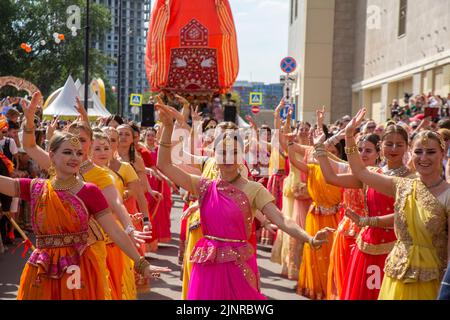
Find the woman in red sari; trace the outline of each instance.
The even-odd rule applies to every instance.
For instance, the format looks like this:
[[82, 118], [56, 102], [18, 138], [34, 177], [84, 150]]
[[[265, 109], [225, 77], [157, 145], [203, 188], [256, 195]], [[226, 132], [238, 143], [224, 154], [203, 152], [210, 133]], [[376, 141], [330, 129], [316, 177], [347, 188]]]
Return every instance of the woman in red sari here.
[[[344, 188], [343, 195], [343, 202], [339, 211], [340, 221], [334, 237], [333, 246], [330, 255], [330, 264], [328, 272], [327, 291], [327, 300], [337, 300], [340, 298], [350, 256], [360, 229], [351, 219], [344, 215], [347, 210], [351, 210], [361, 216], [367, 216], [365, 205], [365, 195], [362, 188], [355, 189], [353, 188]], [[379, 158], [379, 137], [374, 134], [361, 137], [358, 142], [358, 150], [366, 166], [376, 166]], [[335, 163], [327, 157], [321, 156], [317, 157], [324, 176], [327, 182], [334, 185], [345, 187], [340, 181], [340, 177], [335, 173], [337, 170]], [[350, 166], [346, 163], [344, 172], [350, 172]], [[323, 141], [323, 137], [317, 139]], [[320, 154], [319, 151], [314, 154]]]
[[149, 152], [153, 166], [149, 166], [152, 171], [152, 175], [149, 178], [149, 182], [152, 189], [158, 192], [162, 195], [162, 200], [160, 201], [154, 217], [155, 224], [155, 228], [157, 228], [158, 242], [166, 243], [171, 241], [170, 220], [170, 215], [172, 207], [172, 193], [171, 186], [175, 187], [172, 182], [165, 177], [156, 167], [158, 148], [155, 138], [157, 133], [156, 129], [150, 128], [145, 131], [144, 140], [145, 149]]
[[89, 230], [89, 219], [92, 215], [116, 244], [135, 262], [136, 270], [147, 277], [153, 272], [170, 271], [166, 268], [150, 267], [144, 258], [140, 256], [130, 238], [118, 225], [112, 217], [107, 201], [98, 187], [90, 183], [86, 183], [77, 177], [83, 156], [80, 140], [75, 135], [68, 133], [58, 133], [49, 142], [50, 158], [56, 174], [51, 180], [39, 179], [15, 179], [0, 177], [0, 193], [12, 196], [18, 196], [27, 201], [31, 201], [33, 230], [36, 235], [36, 248], [31, 255], [22, 273], [18, 295], [18, 299], [74, 300], [85, 299], [106, 299], [100, 267], [91, 246], [88, 246]]

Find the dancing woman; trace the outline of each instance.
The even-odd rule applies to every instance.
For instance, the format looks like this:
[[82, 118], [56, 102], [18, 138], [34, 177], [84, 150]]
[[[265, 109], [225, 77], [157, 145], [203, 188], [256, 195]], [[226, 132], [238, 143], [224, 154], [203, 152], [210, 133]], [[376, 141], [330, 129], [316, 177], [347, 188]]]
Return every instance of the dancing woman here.
[[[440, 283], [449, 260], [448, 232], [450, 225], [450, 186], [442, 177], [442, 162], [446, 148], [443, 138], [436, 132], [425, 130], [417, 134], [412, 141], [412, 161], [418, 175], [416, 179], [408, 179], [384, 175], [372, 172], [365, 168], [358, 154], [354, 152], [349, 152], [349, 161], [353, 174], [364, 183], [384, 194], [395, 197], [395, 214], [383, 217], [372, 217], [368, 219], [368, 223], [375, 226], [394, 225], [397, 240], [386, 261], [384, 277], [378, 299], [390, 299], [433, 300], [437, 298]], [[364, 117], [366, 110], [362, 108], [347, 126], [346, 131], [346, 140], [348, 148], [354, 148], [355, 142], [353, 135], [354, 131]]]
[[[144, 232], [136, 231], [128, 214], [126, 209], [123, 205], [120, 196], [108, 171], [93, 164], [89, 157], [90, 152], [92, 145], [92, 130], [87, 122], [74, 122], [68, 127], [68, 131], [76, 135], [80, 140], [82, 151], [83, 161], [79, 168], [79, 174], [83, 181], [92, 183], [99, 187], [107, 201], [110, 208], [118, 217], [130, 235], [137, 241], [142, 243], [150, 234]], [[23, 102], [22, 106], [25, 116], [23, 142], [24, 148], [30, 157], [35, 160], [42, 169], [50, 171], [54, 171], [50, 158], [49, 153], [36, 145], [35, 136], [34, 117], [40, 97], [40, 92], [35, 92], [29, 104]], [[89, 235], [88, 244], [95, 253], [105, 281], [105, 286], [106, 298], [109, 299], [120, 296], [118, 292], [112, 292], [113, 288], [111, 282], [106, 262], [107, 252], [103, 231], [94, 218], [89, 220]], [[88, 120], [87, 115], [85, 110], [77, 99], [77, 109], [84, 120]]]
[[[55, 169], [55, 175], [51, 180], [39, 179], [13, 179], [5, 177], [0, 177], [0, 193], [21, 198], [31, 202], [33, 230], [36, 235], [36, 249], [31, 255], [22, 273], [18, 295], [18, 299], [105, 299], [106, 295], [102, 272], [92, 247], [88, 246], [89, 217], [94, 218], [111, 238], [135, 263], [137, 271], [148, 276], [153, 272], [170, 271], [166, 268], [150, 267], [145, 258], [140, 257], [131, 240], [128, 236], [117, 224], [112, 217], [108, 204], [98, 187], [90, 183], [86, 183], [77, 178], [83, 155], [80, 140], [71, 133], [58, 133], [51, 140], [49, 144], [49, 156]], [[79, 281], [71, 282], [69, 278], [74, 270], [79, 277]]]
[[[173, 112], [168, 106], [157, 104], [161, 121], [164, 125], [158, 155], [158, 168], [174, 182], [190, 192], [199, 196], [199, 202], [203, 236], [196, 245], [190, 259], [194, 262], [187, 297], [192, 300], [203, 299], [211, 300], [216, 299], [230, 300], [237, 299], [265, 299], [259, 290], [259, 280], [254, 249], [248, 242], [251, 233], [254, 214], [256, 209], [260, 210], [275, 224], [297, 238], [311, 243], [314, 247], [318, 247], [327, 240], [330, 229], [321, 230], [313, 237], [309, 235], [300, 228], [291, 220], [285, 220], [273, 202], [274, 198], [261, 184], [249, 181], [240, 174], [238, 170], [240, 166], [238, 154], [242, 147], [234, 132], [225, 132], [216, 142], [215, 154], [218, 159], [219, 177], [213, 180], [204, 179], [187, 173], [172, 164], [171, 159], [171, 139], [173, 128]], [[232, 158], [232, 163], [225, 164], [219, 159]]]
[[[334, 173], [337, 171], [335, 162], [330, 159], [320, 146], [324, 140], [324, 135], [315, 138], [316, 151], [315, 155], [319, 163], [326, 182], [337, 186], [344, 187], [342, 204], [339, 213], [340, 220], [337, 231], [334, 235], [333, 244], [330, 255], [330, 264], [328, 272], [327, 293], [327, 299], [332, 300], [339, 299], [341, 295], [344, 280], [352, 248], [354, 247], [356, 238], [360, 230], [358, 226], [351, 219], [344, 215], [348, 209], [361, 216], [366, 216], [365, 199], [363, 188], [348, 188], [343, 182], [342, 175]], [[361, 137], [358, 141], [358, 149], [365, 165], [373, 167], [376, 166], [379, 159], [380, 151], [379, 143], [380, 139], [377, 135], [372, 134]], [[345, 165], [344, 174], [351, 174], [349, 165]]]
[[[356, 239], [356, 246], [351, 254], [344, 279], [341, 295], [341, 300], [374, 300], [378, 298], [379, 292], [384, 275], [385, 259], [394, 246], [396, 239], [392, 224], [382, 224], [378, 225], [368, 224], [369, 219], [380, 217], [392, 218], [394, 210], [394, 197], [384, 194], [359, 180], [354, 174], [352, 169], [352, 174], [347, 174], [339, 177], [340, 185], [349, 188], [365, 188], [365, 204], [368, 217], [362, 217], [348, 209], [346, 215], [357, 223], [361, 230]], [[393, 176], [413, 178], [414, 174], [402, 163], [408, 147], [408, 134], [401, 126], [391, 125], [386, 128], [381, 140], [381, 154], [385, 157], [387, 164], [381, 168], [371, 169], [371, 171], [389, 176]], [[357, 148], [347, 147], [346, 153], [357, 153]], [[355, 133], [349, 131], [349, 136]]]
[[[133, 261], [127, 257], [113, 241], [108, 237], [106, 238], [107, 258], [107, 265], [110, 272], [110, 277], [114, 294], [113, 299], [133, 300], [137, 299], [137, 294], [133, 269]], [[91, 158], [94, 164], [108, 170], [113, 178], [116, 187], [122, 199], [125, 192], [125, 187], [129, 188], [136, 193], [136, 190], [139, 190], [139, 179], [130, 165], [127, 165], [132, 169], [121, 175], [108, 168], [109, 161], [112, 159], [112, 149], [110, 141], [107, 135], [99, 129], [93, 134], [93, 144]], [[116, 218], [118, 224], [123, 228], [118, 219]]]

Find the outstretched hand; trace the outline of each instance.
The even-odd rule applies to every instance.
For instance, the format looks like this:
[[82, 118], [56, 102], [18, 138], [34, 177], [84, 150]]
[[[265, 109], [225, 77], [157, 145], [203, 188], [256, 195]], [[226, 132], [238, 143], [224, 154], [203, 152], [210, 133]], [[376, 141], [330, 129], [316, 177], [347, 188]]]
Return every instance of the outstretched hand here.
[[34, 118], [39, 102], [40, 101], [42, 97], [41, 93], [38, 91], [33, 93], [32, 98], [30, 103], [28, 103], [25, 99], [21, 99], [21, 104], [23, 111], [24, 114], [27, 121], [28, 126], [29, 126], [34, 123]]
[[319, 247], [323, 244], [328, 242], [329, 235], [333, 233], [336, 230], [328, 227], [325, 227], [317, 232], [313, 239], [313, 246], [315, 247]]
[[345, 129], [345, 135], [348, 136], [353, 136], [356, 129], [357, 128], [359, 127], [363, 120], [366, 113], [366, 108], [363, 108], [358, 111], [358, 112], [347, 125]]
[[316, 112], [316, 121], [319, 128], [323, 128], [323, 126], [325, 115], [325, 106], [322, 106], [322, 109], [317, 109]]
[[174, 117], [169, 107], [170, 106], [166, 106], [164, 103], [163, 104], [161, 98], [157, 96], [158, 101], [155, 105], [156, 110], [159, 112], [159, 120], [166, 126], [171, 126], [173, 125]]
[[326, 137], [324, 131], [318, 128], [317, 129], [313, 131], [313, 141], [314, 145], [320, 144], [325, 142]]
[[58, 126], [59, 118], [59, 116], [55, 117], [47, 128], [46, 131], [46, 140], [50, 140], [53, 136], [53, 135], [56, 130]]
[[164, 267], [154, 266], [155, 265], [150, 265], [144, 272], [144, 277], [149, 278], [158, 278], [160, 277], [160, 273], [167, 273], [172, 272], [172, 270], [168, 268]]
[[79, 98], [80, 97], [76, 97], [76, 103], [75, 108], [80, 115], [81, 122], [82, 121], [88, 123], [89, 123], [89, 119], [88, 116], [87, 111], [81, 103], [81, 102]]
[[198, 104], [195, 108], [191, 107], [191, 117], [193, 122], [197, 122], [202, 121], [202, 116], [201, 118], [202, 112], [199, 112], [199, 106]]
[[276, 106], [274, 113], [275, 111], [275, 115], [277, 118], [277, 116], [279, 117], [280, 116], [280, 112], [283, 107], [284, 109], [285, 103], [285, 99], [283, 96], [280, 101], [277, 107]]

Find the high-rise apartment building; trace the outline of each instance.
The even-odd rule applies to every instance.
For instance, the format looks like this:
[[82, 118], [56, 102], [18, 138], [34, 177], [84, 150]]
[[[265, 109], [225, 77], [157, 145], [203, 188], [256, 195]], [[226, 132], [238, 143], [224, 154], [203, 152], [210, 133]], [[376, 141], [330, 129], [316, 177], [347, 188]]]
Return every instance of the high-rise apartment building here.
[[[98, 3], [102, 4], [109, 8], [111, 13], [111, 29], [104, 36], [91, 39], [93, 46], [115, 60], [116, 62], [107, 65], [106, 69], [109, 82], [120, 91], [121, 103], [123, 110], [123, 115], [131, 117], [129, 110], [129, 97], [131, 93], [143, 93], [148, 88], [148, 84], [145, 71], [145, 50], [148, 26], [151, 10], [151, 0], [94, 0]], [[119, 67], [117, 63], [119, 60], [119, 41], [121, 46], [120, 55], [121, 53], [121, 75], [119, 84]], [[119, 1], [121, 2], [121, 24], [119, 21]]]

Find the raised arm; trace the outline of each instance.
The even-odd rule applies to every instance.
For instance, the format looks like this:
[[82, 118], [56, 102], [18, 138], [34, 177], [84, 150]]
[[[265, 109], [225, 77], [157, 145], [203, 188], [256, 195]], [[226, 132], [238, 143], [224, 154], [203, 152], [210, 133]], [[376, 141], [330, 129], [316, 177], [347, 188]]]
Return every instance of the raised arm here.
[[321, 170], [326, 182], [333, 185], [346, 188], [362, 188], [362, 183], [351, 173], [337, 174], [337, 167], [336, 163], [332, 163], [328, 157], [328, 152], [326, 151], [326, 147], [324, 143], [325, 135], [319, 126], [314, 133], [314, 157], [318, 160]]
[[348, 124], [345, 130], [346, 144], [346, 154], [353, 174], [363, 183], [386, 195], [395, 196], [393, 177], [388, 176], [369, 171], [365, 166], [359, 154], [354, 136], [355, 129], [361, 124], [367, 110], [363, 107], [357, 114]]
[[162, 134], [160, 143], [160, 147], [158, 151], [158, 156], [157, 165], [158, 169], [177, 185], [194, 194], [198, 193], [198, 186], [192, 184], [192, 180], [190, 175], [176, 166], [172, 164], [171, 149], [171, 140], [173, 129], [173, 111], [169, 107], [162, 104], [157, 104], [156, 106], [159, 112], [160, 119], [163, 124]]
[[291, 129], [290, 122], [293, 110], [289, 110], [284, 127], [284, 134], [285, 134], [288, 141], [287, 143], [288, 155], [289, 160], [291, 164], [300, 170], [305, 173], [308, 173], [308, 167], [306, 163], [302, 161], [297, 159], [293, 147], [294, 143], [295, 135], [291, 134]]
[[40, 92], [34, 92], [30, 103], [28, 103], [22, 98], [22, 107], [25, 117], [23, 133], [23, 146], [28, 155], [38, 164], [41, 169], [48, 170], [51, 164], [50, 158], [48, 153], [37, 145], [35, 139], [35, 131], [34, 118], [38, 103], [41, 97]]
[[328, 236], [330, 232], [333, 232], [333, 230], [329, 228], [325, 228], [317, 232], [315, 236], [310, 235], [303, 229], [291, 219], [286, 219], [273, 202], [266, 204], [262, 210], [262, 213], [274, 224], [291, 236], [303, 242], [307, 242], [312, 246], [317, 248], [322, 244], [328, 241]]
[[12, 178], [3, 176], [0, 176], [0, 194], [3, 194], [10, 197], [17, 197], [19, 196], [18, 181]]

